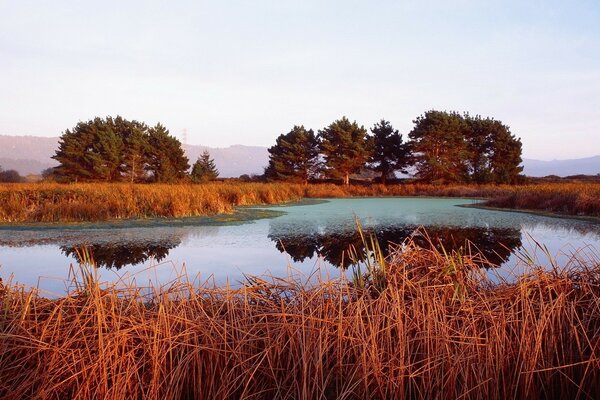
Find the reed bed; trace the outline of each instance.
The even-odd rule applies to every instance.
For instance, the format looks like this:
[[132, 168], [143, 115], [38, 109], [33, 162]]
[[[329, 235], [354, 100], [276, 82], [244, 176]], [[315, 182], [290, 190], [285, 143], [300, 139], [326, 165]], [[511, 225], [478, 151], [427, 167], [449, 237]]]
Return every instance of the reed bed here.
[[586, 183], [550, 183], [521, 186], [517, 186], [503, 194], [498, 194], [490, 198], [486, 204], [492, 207], [506, 208], [543, 211], [565, 215], [600, 217], [600, 183], [594, 182]]
[[104, 221], [110, 220], [154, 218], [173, 218], [201, 216], [232, 212], [236, 206], [276, 204], [308, 198], [325, 198], [391, 196], [466, 197], [488, 199], [486, 205], [493, 207], [544, 211], [561, 214], [600, 217], [600, 183], [569, 183], [535, 184], [518, 186], [502, 185], [447, 185], [443, 186], [418, 183], [357, 185], [268, 183], [218, 182], [198, 185], [186, 184], [164, 185], [99, 183], [71, 184], [44, 183], [38, 184], [0, 184], [0, 223]]
[[263, 204], [272, 204], [301, 199], [303, 195], [302, 187], [295, 185], [279, 185], [275, 188], [271, 185], [258, 183], [232, 184], [219, 183], [199, 185], [184, 184], [176, 185], [162, 185], [100, 184], [96, 183], [64, 185], [65, 184], [32, 184], [0, 185], [0, 222], [8, 223], [23, 222], [67, 222], [154, 218], [171, 218], [201, 216], [232, 212], [235, 206]]
[[6, 282], [0, 291], [0, 397], [7, 399], [109, 398], [114, 399], [434, 399], [542, 399], [546, 398], [593, 399], [600, 397], [600, 262], [576, 257], [565, 267], [545, 270], [531, 262], [528, 273], [512, 283], [492, 283], [480, 274], [469, 272], [474, 257], [422, 249], [408, 242], [379, 264], [381, 274], [376, 281], [367, 277], [364, 285], [345, 279], [308, 283], [301, 278], [273, 279], [248, 278], [248, 285], [237, 289], [191, 284], [184, 275], [164, 287], [144, 290], [135, 286], [115, 286], [99, 284], [92, 270], [83, 268], [71, 294], [52, 300]]

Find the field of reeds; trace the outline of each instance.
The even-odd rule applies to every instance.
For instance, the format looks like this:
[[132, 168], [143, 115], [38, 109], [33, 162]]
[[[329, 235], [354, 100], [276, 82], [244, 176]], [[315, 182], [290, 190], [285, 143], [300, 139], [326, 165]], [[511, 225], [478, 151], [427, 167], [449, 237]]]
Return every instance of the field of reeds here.
[[547, 183], [512, 187], [510, 190], [491, 196], [485, 204], [492, 207], [526, 210], [543, 211], [563, 215], [600, 217], [600, 183], [591, 182], [589, 183]]
[[545, 211], [569, 215], [582, 215], [600, 217], [600, 183], [549, 183], [518, 186], [498, 185], [456, 185], [442, 186], [422, 184], [368, 185], [355, 185], [345, 186], [330, 184], [312, 184], [219, 182], [199, 185], [182, 184], [178, 185], [83, 184], [0, 184], [0, 223], [41, 222], [73, 222], [170, 217], [174, 218], [209, 215], [233, 211], [236, 206], [280, 203], [308, 198], [328, 198], [358, 196], [410, 196], [471, 197], [488, 199], [487, 205], [494, 207]]
[[574, 257], [566, 268], [545, 270], [530, 260], [529, 272], [514, 282], [491, 283], [485, 276], [468, 272], [474, 258], [470, 256], [421, 249], [409, 244], [377, 263], [376, 278], [373, 269], [367, 276], [305, 284], [301, 277], [265, 280], [250, 277], [245, 287], [234, 289], [192, 285], [184, 276], [164, 287], [145, 290], [141, 287], [100, 285], [92, 269], [82, 268], [69, 295], [52, 300], [6, 282], [0, 289], [0, 399], [110, 398], [115, 399], [426, 399], [600, 399], [600, 261]]

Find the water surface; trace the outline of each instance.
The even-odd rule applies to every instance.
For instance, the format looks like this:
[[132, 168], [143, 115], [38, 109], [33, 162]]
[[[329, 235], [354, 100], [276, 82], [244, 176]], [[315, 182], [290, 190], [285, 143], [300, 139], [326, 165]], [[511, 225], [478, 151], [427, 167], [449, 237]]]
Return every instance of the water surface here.
[[[0, 276], [30, 286], [38, 286], [54, 293], [64, 293], [70, 264], [76, 265], [83, 247], [93, 254], [102, 280], [134, 279], [139, 285], [151, 282], [167, 283], [184, 267], [187, 274], [200, 280], [211, 278], [218, 284], [235, 284], [243, 280], [244, 274], [285, 276], [292, 269], [308, 273], [320, 267], [328, 276], [335, 276], [352, 263], [347, 251], [350, 246], [361, 249], [362, 239], [356, 228], [357, 217], [366, 232], [374, 232], [386, 251], [388, 243], [401, 243], [409, 236], [422, 246], [432, 245], [449, 251], [464, 248], [466, 242], [483, 252], [490, 261], [502, 266], [496, 273], [508, 274], [517, 264], [516, 253], [525, 251], [537, 255], [543, 263], [546, 257], [534, 242], [543, 243], [559, 263], [564, 263], [574, 252], [591, 253], [600, 246], [600, 224], [594, 222], [510, 212], [458, 207], [475, 201], [467, 199], [413, 198], [388, 198], [354, 198], [304, 202], [294, 205], [243, 209], [240, 214], [205, 218], [48, 226], [30, 225], [15, 227], [0, 227]], [[420, 227], [426, 229], [427, 238]]]

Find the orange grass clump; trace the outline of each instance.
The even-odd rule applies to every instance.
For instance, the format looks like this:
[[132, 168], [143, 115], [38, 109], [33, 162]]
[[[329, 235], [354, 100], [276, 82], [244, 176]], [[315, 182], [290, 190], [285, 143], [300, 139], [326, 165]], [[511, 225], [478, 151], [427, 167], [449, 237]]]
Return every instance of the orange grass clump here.
[[7, 283], [0, 291], [0, 397], [6, 399], [110, 398], [187, 399], [419, 399], [442, 398], [487, 399], [600, 398], [600, 264], [596, 261], [580, 262], [575, 258], [569, 268], [547, 272], [536, 266], [514, 283], [493, 284], [480, 275], [467, 272], [471, 257], [420, 249], [409, 243], [386, 259], [385, 284], [378, 287], [359, 287], [344, 279], [303, 284], [297, 279], [249, 280], [248, 285], [239, 289], [192, 285], [183, 277], [166, 287], [144, 292], [141, 288], [100, 285], [91, 273], [84, 273], [83, 283], [63, 298], [50, 300]]

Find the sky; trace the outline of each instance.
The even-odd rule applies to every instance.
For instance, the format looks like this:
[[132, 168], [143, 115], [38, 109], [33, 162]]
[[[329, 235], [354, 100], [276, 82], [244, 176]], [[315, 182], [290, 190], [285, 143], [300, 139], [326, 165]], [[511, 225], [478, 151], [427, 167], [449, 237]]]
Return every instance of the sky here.
[[187, 143], [223, 147], [235, 144], [272, 146], [277, 136], [300, 124], [318, 131], [343, 115], [369, 128], [383, 117], [407, 137], [415, 118], [430, 109], [467, 112], [502, 120], [523, 143], [523, 157], [543, 160], [576, 158], [600, 155], [600, 1], [353, 1], [283, 1], [61, 1], [0, 0], [0, 134], [57, 136], [80, 121], [112, 115], [166, 126], [174, 136]]

